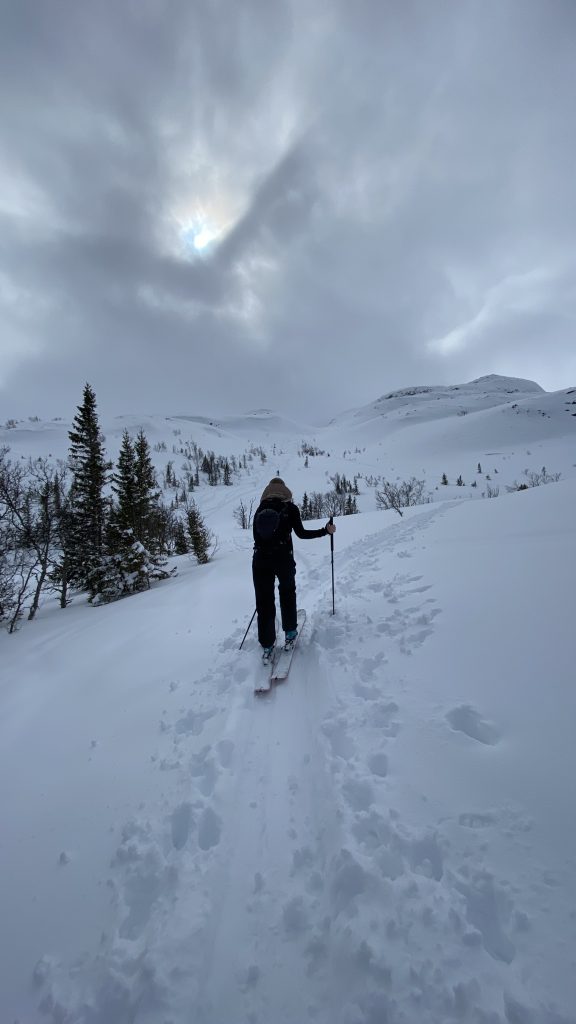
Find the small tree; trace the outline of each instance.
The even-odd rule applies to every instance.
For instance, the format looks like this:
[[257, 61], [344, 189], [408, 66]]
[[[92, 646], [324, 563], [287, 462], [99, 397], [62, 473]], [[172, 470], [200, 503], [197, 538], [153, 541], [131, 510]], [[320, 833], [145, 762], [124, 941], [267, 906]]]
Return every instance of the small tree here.
[[252, 524], [253, 515], [254, 499], [252, 499], [248, 507], [242, 499], [239, 505], [234, 509], [233, 514], [235, 520], [242, 529], [247, 530], [251, 528]]
[[448, 484], [448, 479], [446, 473], [443, 473], [442, 475], [441, 484], [445, 486], [449, 485]]
[[343, 514], [345, 502], [345, 498], [335, 491], [325, 493], [323, 504], [323, 514], [329, 516]]
[[122, 529], [111, 527], [110, 532], [108, 554], [104, 557], [100, 571], [100, 584], [95, 603], [108, 603], [125, 596], [149, 589], [153, 581], [166, 579], [175, 574], [176, 569], [167, 570], [165, 559], [148, 551], [140, 541], [135, 538], [132, 529]]
[[348, 515], [357, 514], [358, 512], [357, 504], [356, 499], [352, 494], [348, 494], [345, 505], [344, 515]]
[[309, 499], [310, 519], [318, 519], [322, 518], [326, 511], [325, 495], [320, 492], [311, 492]]
[[62, 515], [61, 480], [58, 470], [45, 459], [39, 459], [29, 463], [30, 496], [33, 507], [33, 514], [31, 539], [37, 558], [32, 601], [27, 619], [32, 620], [38, 610], [42, 591], [57, 563], [61, 548], [60, 520]]
[[188, 499], [186, 507], [186, 516], [188, 533], [192, 547], [193, 552], [199, 564], [206, 564], [210, 561], [211, 555], [211, 550], [214, 540], [213, 535], [206, 525], [196, 504], [193, 499]]
[[55, 481], [54, 498], [57, 536], [58, 540], [56, 557], [50, 573], [50, 584], [59, 596], [60, 608], [66, 608], [69, 602], [68, 593], [70, 581], [71, 539], [71, 521], [70, 490], [67, 477], [67, 471], [65, 466], [61, 465]]
[[13, 464], [7, 459], [7, 448], [0, 451], [0, 619], [9, 617], [9, 628], [12, 633], [23, 613], [25, 603], [30, 600], [28, 619], [32, 620], [38, 611], [43, 590], [49, 587], [53, 590], [57, 573], [66, 562], [67, 548], [63, 525], [67, 504], [64, 466], [54, 466], [45, 458], [30, 459], [25, 466], [20, 462]]
[[41, 594], [54, 561], [57, 538], [55, 505], [54, 500], [56, 471], [46, 459], [29, 460], [26, 466], [11, 463], [7, 458], [5, 449], [0, 455], [0, 516], [2, 527], [2, 587], [3, 618], [10, 607], [10, 632], [13, 632], [23, 612], [25, 602], [31, 597], [28, 619], [33, 619], [39, 607]]
[[170, 508], [160, 504], [155, 514], [155, 532], [158, 548], [161, 552], [167, 555], [187, 553], [190, 549], [190, 545], [187, 539], [183, 520], [176, 514], [175, 510], [177, 502], [172, 501]]
[[166, 466], [164, 473], [164, 479], [165, 487], [172, 487], [176, 485], [176, 478], [174, 474], [173, 462], [169, 460]]
[[174, 553], [177, 555], [187, 554], [190, 550], [185, 531], [184, 526], [181, 520], [177, 520], [174, 529]]

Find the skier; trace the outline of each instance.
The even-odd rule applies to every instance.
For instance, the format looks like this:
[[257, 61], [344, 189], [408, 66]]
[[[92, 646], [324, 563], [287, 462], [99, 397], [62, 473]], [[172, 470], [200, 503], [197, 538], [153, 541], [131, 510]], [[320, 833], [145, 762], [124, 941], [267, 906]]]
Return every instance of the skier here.
[[258, 624], [258, 638], [263, 650], [263, 658], [266, 662], [272, 657], [276, 636], [275, 581], [278, 577], [282, 626], [285, 633], [286, 650], [293, 645], [297, 635], [297, 610], [295, 576], [296, 571], [291, 534], [293, 530], [300, 539], [311, 539], [333, 534], [337, 528], [331, 523], [320, 529], [310, 530], [304, 529], [299, 509], [292, 501], [292, 493], [280, 477], [274, 477], [263, 491], [253, 522], [254, 551], [252, 564]]

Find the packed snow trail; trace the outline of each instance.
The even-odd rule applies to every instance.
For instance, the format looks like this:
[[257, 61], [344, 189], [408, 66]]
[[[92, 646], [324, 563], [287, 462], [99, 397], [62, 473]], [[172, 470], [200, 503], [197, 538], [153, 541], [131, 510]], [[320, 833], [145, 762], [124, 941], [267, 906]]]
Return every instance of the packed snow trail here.
[[[312, 664], [293, 667], [296, 691], [276, 687], [263, 707], [248, 707], [242, 746], [237, 751], [240, 780], [230, 804], [233, 808], [227, 863], [226, 897], [220, 905], [217, 931], [198, 1006], [199, 1020], [210, 1022], [250, 1018], [250, 1014], [283, 1022], [307, 1019], [313, 995], [306, 973], [309, 962], [302, 949], [321, 939], [316, 935], [319, 894], [336, 824], [332, 819], [332, 802], [317, 730], [325, 697]], [[329, 993], [323, 992], [317, 1010], [326, 1002]], [[308, 886], [313, 897], [310, 907], [305, 896]]]
[[[312, 685], [307, 671], [301, 667], [292, 693], [277, 686], [265, 700], [256, 701], [248, 687], [256, 651], [253, 644], [243, 659], [228, 655], [233, 681], [226, 680], [226, 669], [211, 676], [220, 693], [233, 691], [232, 707], [222, 730], [211, 729], [216, 717], [211, 708], [185, 713], [168, 728], [172, 737], [171, 765], [183, 765], [193, 787], [189, 799], [178, 803], [160, 825], [142, 820], [127, 824], [114, 862], [121, 923], [102, 972], [98, 971], [94, 1004], [87, 1019], [116, 1024], [127, 1019], [156, 1020], [159, 1009], [184, 1022], [192, 1012], [198, 1024], [247, 1018], [260, 1007], [264, 1019], [283, 1021], [306, 1019], [311, 998], [306, 973], [309, 961], [299, 947], [321, 941], [310, 934], [300, 889], [319, 887], [334, 827], [317, 727], [322, 715], [322, 688]], [[321, 1006], [331, 1006], [330, 992], [322, 992]], [[117, 1004], [108, 998], [113, 987]], [[56, 1003], [51, 1012], [58, 1019]]]

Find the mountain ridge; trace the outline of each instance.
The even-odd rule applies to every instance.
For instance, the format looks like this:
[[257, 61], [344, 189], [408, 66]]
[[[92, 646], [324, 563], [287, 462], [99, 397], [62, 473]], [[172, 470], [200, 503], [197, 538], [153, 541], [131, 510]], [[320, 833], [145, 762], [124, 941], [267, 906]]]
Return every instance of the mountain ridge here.
[[[166, 415], [155, 413], [122, 413], [101, 418], [109, 432], [115, 433], [120, 426], [137, 429], [142, 426], [153, 431], [163, 422], [192, 423], [207, 429], [229, 431], [261, 425], [271, 430], [288, 433], [306, 431], [310, 433], [321, 432], [335, 425], [344, 425], [350, 421], [364, 421], [408, 403], [407, 399], [416, 399], [418, 404], [445, 398], [450, 401], [466, 397], [485, 401], [487, 406], [506, 403], [519, 395], [525, 398], [541, 395], [564, 394], [568, 389], [561, 389], [556, 392], [547, 392], [536, 382], [527, 379], [494, 374], [489, 374], [462, 384], [438, 385], [411, 385], [386, 392], [364, 405], [351, 407], [320, 424], [301, 423], [282, 413], [266, 407], [230, 414], [214, 416], [183, 413]], [[31, 432], [41, 426], [57, 430], [59, 426], [69, 430], [73, 417], [58, 416], [46, 419], [30, 415], [17, 420], [11, 418], [0, 431], [8, 444], [13, 430]], [[499, 402], [490, 402], [490, 396], [499, 398]]]

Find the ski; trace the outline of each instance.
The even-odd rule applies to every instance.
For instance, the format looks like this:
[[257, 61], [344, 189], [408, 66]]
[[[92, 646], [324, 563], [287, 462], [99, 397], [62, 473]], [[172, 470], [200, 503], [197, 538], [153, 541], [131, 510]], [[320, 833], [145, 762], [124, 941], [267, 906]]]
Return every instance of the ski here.
[[299, 609], [297, 613], [297, 625], [298, 633], [296, 638], [292, 644], [288, 647], [280, 648], [278, 655], [274, 660], [270, 674], [270, 683], [284, 681], [288, 676], [294, 652], [301, 635], [306, 619], [306, 613], [303, 609]]
[[289, 648], [283, 647], [275, 647], [269, 660], [262, 663], [262, 670], [263, 676], [254, 689], [255, 695], [261, 695], [269, 693], [273, 683], [284, 681], [288, 675], [294, 651], [299, 639], [306, 620], [306, 612], [300, 608], [297, 613], [297, 625], [298, 633], [296, 638]]
[[274, 667], [274, 662], [277, 652], [274, 647], [271, 657], [266, 661], [262, 659], [262, 663], [261, 670], [263, 675], [261, 681], [255, 686], [254, 693], [257, 695], [265, 694], [269, 692], [271, 688], [272, 678], [272, 674]]

